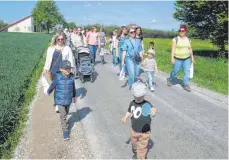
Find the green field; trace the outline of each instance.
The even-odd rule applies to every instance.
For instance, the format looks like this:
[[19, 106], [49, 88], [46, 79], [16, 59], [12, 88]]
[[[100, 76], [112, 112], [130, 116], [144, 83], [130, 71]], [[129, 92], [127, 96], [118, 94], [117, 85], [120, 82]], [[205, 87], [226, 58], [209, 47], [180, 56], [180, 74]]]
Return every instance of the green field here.
[[[195, 56], [194, 73], [194, 78], [190, 81], [194, 82], [202, 87], [208, 88], [217, 92], [225, 94], [228, 94], [228, 61], [224, 59], [214, 59], [202, 57], [194, 55]], [[171, 52], [171, 39], [149, 38], [145, 38], [144, 41], [145, 47], [145, 51], [147, 51], [149, 41], [154, 41], [155, 45], [157, 63], [158, 63], [159, 70], [169, 73], [172, 69], [170, 54]], [[192, 45], [193, 51], [218, 51], [219, 49], [211, 44], [210, 42], [205, 40], [206, 41], [192, 39]], [[178, 76], [179, 76], [181, 79], [183, 74], [180, 72]]]
[[[11, 150], [14, 142], [12, 141], [17, 141], [11, 136], [19, 126], [24, 117], [21, 115], [26, 114], [22, 112], [22, 110], [24, 105], [28, 105], [32, 98], [36, 86], [31, 87], [31, 83], [35, 83], [33, 78], [39, 76], [36, 70], [41, 61], [48, 43], [51, 38], [49, 35], [43, 34], [34, 34], [12, 33], [0, 33], [0, 92], [1, 90], [0, 99], [1, 104], [0, 111], [0, 157], [4, 156], [5, 152]], [[35, 72], [38, 75], [34, 76]], [[16, 136], [19, 137], [19, 135]]]

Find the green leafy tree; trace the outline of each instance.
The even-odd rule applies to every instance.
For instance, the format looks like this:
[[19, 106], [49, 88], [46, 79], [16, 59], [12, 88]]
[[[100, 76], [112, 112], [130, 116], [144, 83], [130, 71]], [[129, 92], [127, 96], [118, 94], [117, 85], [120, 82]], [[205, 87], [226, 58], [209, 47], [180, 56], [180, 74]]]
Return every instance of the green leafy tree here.
[[228, 2], [226, 1], [177, 1], [175, 4], [175, 8], [176, 10], [174, 14], [174, 18], [181, 21], [185, 23], [191, 28], [192, 34], [193, 35], [198, 38], [205, 39], [210, 39], [213, 44], [219, 47], [223, 52], [225, 49], [225, 44], [228, 43]]
[[6, 23], [2, 20], [0, 20], [0, 29], [5, 27], [9, 24]]
[[76, 27], [76, 24], [73, 22], [64, 22], [63, 25], [64, 28], [71, 28], [72, 29]]
[[53, 27], [58, 24], [62, 24], [64, 20], [63, 15], [59, 12], [59, 8], [56, 5], [55, 1], [51, 0], [49, 1], [45, 1], [41, 0], [37, 2], [35, 7], [32, 12], [32, 15], [34, 19], [35, 25], [38, 26], [44, 25], [46, 28], [47, 33], [49, 33], [49, 30]]

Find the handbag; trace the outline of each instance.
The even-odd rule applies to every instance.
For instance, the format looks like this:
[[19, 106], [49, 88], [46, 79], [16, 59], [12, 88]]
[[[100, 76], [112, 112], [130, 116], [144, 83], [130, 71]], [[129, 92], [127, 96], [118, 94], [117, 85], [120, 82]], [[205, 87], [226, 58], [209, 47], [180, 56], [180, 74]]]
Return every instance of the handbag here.
[[141, 63], [142, 62], [142, 58], [137, 51], [134, 46], [131, 40], [130, 41], [130, 42], [132, 46], [134, 51], [134, 55], [136, 62]]
[[48, 73], [48, 77], [49, 81], [52, 81], [53, 79], [52, 72], [52, 68], [56, 65], [56, 61], [57, 62], [59, 58], [62, 53], [62, 50], [60, 50], [60, 52], [57, 58], [56, 59], [56, 60], [52, 66], [50, 67], [52, 67]]

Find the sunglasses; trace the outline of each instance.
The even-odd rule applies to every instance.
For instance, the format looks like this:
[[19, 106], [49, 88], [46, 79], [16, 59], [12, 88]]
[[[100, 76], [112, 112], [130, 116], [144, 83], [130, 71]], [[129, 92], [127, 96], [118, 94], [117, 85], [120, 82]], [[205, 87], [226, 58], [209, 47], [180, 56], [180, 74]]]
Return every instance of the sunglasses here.
[[136, 33], [135, 32], [135, 31], [131, 31], [130, 34]]
[[185, 30], [179, 30], [179, 32], [185, 32]]
[[57, 41], [63, 41], [65, 39], [61, 38], [58, 38]]

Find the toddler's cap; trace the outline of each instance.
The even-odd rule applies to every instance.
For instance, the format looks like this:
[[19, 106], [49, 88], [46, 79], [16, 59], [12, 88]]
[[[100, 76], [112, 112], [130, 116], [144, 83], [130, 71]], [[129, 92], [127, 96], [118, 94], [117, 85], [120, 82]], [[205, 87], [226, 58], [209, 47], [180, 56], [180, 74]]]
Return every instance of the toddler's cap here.
[[131, 90], [132, 94], [136, 97], [141, 97], [146, 95], [146, 88], [145, 84], [144, 84], [141, 82], [136, 82], [132, 85]]

